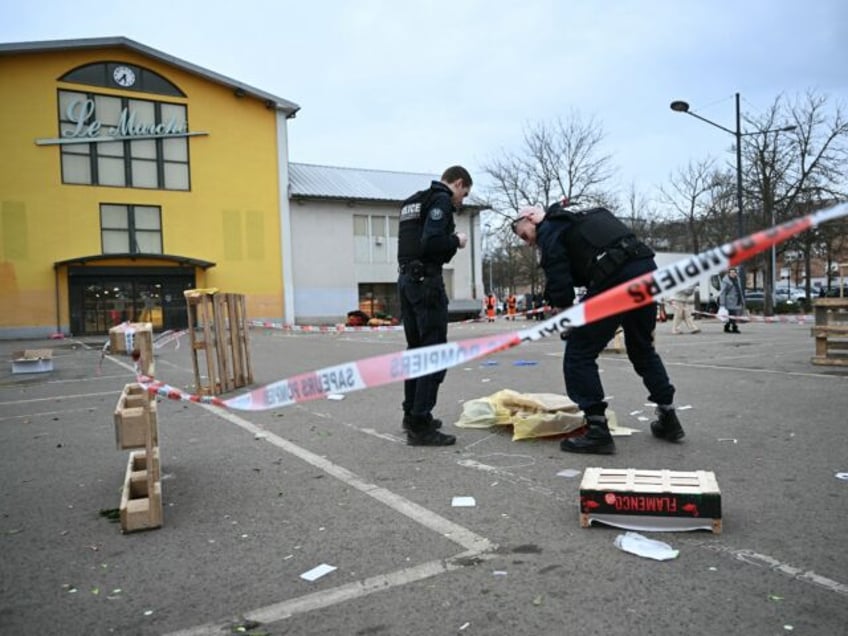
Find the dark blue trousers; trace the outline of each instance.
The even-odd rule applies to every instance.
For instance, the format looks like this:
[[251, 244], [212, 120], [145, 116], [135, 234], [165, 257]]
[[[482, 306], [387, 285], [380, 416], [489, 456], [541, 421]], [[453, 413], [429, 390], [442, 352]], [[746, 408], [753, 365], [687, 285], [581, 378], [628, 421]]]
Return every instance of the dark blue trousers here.
[[[648, 399], [657, 404], [670, 405], [673, 401], [675, 389], [671, 383], [663, 363], [654, 346], [654, 335], [657, 317], [657, 304], [651, 303], [644, 306], [574, 329], [567, 338], [563, 361], [563, 372], [567, 395], [588, 415], [604, 415], [607, 405], [603, 398], [605, 394], [598, 371], [597, 358], [614, 336], [619, 326], [623, 328], [626, 351], [631, 364], [648, 391]], [[632, 277], [656, 269], [651, 258], [625, 265], [619, 275], [606, 286], [611, 287]]]
[[[401, 310], [401, 314], [408, 350], [447, 342], [448, 300], [441, 275], [428, 277], [421, 281], [416, 280], [405, 274], [400, 274], [398, 281], [398, 288]], [[446, 375], [446, 370], [418, 378], [404, 380], [403, 413], [423, 418], [429, 417], [436, 404], [439, 387]]]

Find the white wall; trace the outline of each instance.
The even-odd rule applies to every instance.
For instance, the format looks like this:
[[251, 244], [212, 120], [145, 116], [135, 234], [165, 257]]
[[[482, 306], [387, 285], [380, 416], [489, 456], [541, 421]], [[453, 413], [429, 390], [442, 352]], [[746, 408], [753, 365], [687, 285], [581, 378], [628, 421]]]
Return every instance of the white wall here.
[[[293, 273], [294, 321], [299, 324], [321, 324], [343, 322], [348, 312], [359, 307], [358, 286], [359, 282], [374, 283], [395, 283], [397, 279], [396, 237], [379, 234], [382, 245], [377, 245], [377, 234], [367, 240], [354, 236], [354, 215], [383, 215], [397, 217], [399, 213], [399, 204], [381, 202], [351, 202], [293, 198], [290, 205]], [[480, 250], [467, 245], [465, 249], [460, 249], [447, 267], [446, 280], [452, 279], [452, 294], [449, 288], [449, 297], [459, 299], [472, 299], [471, 260], [473, 254], [478, 261], [476, 272], [479, 279], [481, 269]], [[475, 222], [479, 228], [479, 218], [466, 212], [455, 216], [457, 231], [472, 235], [470, 224]], [[363, 262], [363, 256], [369, 249], [371, 262]], [[479, 236], [479, 229], [475, 229], [475, 238]]]

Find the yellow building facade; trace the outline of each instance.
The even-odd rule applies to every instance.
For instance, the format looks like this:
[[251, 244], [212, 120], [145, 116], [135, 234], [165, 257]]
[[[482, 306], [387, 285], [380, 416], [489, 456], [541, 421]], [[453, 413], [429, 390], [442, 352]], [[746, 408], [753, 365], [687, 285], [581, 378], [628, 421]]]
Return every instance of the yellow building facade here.
[[152, 321], [156, 330], [186, 326], [184, 289], [207, 286], [245, 295], [250, 317], [288, 316], [286, 281], [291, 275], [284, 254], [290, 253], [288, 183], [288, 121], [299, 109], [298, 105], [124, 38], [0, 44], [0, 271], [0, 338], [35, 338], [57, 333], [80, 335], [103, 333], [122, 321]]

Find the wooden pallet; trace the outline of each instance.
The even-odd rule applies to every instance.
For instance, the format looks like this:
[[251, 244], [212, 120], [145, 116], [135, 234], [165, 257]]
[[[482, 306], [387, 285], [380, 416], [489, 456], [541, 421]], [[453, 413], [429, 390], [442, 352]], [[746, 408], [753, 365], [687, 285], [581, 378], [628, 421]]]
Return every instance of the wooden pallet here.
[[[249, 339], [244, 295], [206, 290], [185, 290], [193, 366], [197, 393], [204, 395], [218, 395], [253, 383], [253, 377], [249, 349]], [[205, 382], [201, 372], [202, 368], [205, 372]]]
[[815, 339], [815, 355], [811, 358], [811, 362], [817, 365], [848, 366], [848, 298], [821, 298], [813, 301], [815, 323], [811, 330], [811, 334]]
[[721, 495], [714, 473], [707, 471], [692, 471], [586, 468], [580, 487], [580, 522], [582, 527], [589, 527], [593, 521], [622, 527], [637, 526], [653, 526], [671, 529], [707, 529], [719, 534], [722, 528], [721, 513]]

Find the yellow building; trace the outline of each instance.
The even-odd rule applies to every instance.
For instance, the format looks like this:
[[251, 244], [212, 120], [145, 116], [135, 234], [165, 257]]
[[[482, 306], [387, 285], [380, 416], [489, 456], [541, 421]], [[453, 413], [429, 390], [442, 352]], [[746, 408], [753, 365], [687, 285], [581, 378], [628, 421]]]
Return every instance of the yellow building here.
[[282, 255], [290, 252], [289, 223], [287, 122], [300, 108], [295, 104], [125, 38], [115, 38], [0, 44], [0, 271], [0, 338], [37, 338], [53, 333], [98, 334], [125, 320], [153, 322], [156, 330], [186, 325], [183, 289], [206, 286], [245, 294], [249, 316], [287, 317], [285, 281], [291, 277]]

